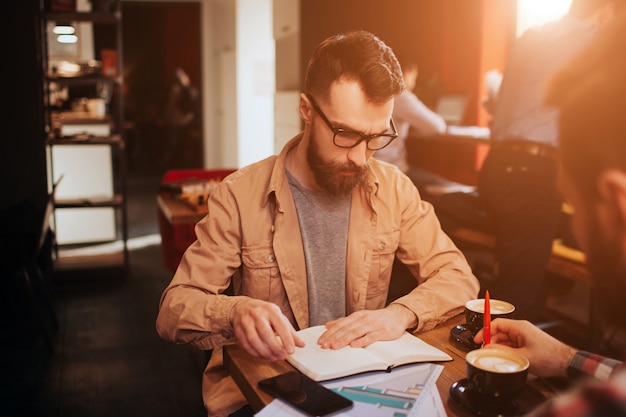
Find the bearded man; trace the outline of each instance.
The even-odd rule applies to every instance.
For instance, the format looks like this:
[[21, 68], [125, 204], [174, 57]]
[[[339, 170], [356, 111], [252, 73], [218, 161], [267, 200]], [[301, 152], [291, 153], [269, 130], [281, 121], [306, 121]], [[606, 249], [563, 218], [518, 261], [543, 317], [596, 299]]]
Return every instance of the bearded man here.
[[[208, 215], [196, 225], [197, 240], [186, 252], [172, 280], [162, 296], [157, 323], [158, 334], [168, 340], [214, 350], [203, 377], [203, 399], [210, 416], [253, 415], [250, 407], [223, 365], [221, 345], [238, 343], [253, 356], [273, 360], [283, 359], [302, 343], [295, 330], [322, 324], [328, 328], [318, 341], [323, 348], [362, 347], [377, 341], [397, 338], [406, 330], [427, 330], [461, 312], [466, 301], [476, 297], [479, 285], [462, 254], [442, 230], [431, 205], [421, 199], [413, 183], [397, 167], [371, 158], [375, 151], [388, 145], [398, 136], [392, 117], [394, 98], [404, 90], [401, 68], [390, 48], [371, 33], [361, 31], [332, 36], [316, 47], [307, 67], [304, 90], [298, 108], [306, 129], [286, 144], [280, 154], [241, 169], [227, 177], [208, 198]], [[395, 257], [407, 266], [418, 284], [414, 290], [386, 305], [392, 268]], [[236, 274], [241, 280], [232, 296], [224, 294]]]

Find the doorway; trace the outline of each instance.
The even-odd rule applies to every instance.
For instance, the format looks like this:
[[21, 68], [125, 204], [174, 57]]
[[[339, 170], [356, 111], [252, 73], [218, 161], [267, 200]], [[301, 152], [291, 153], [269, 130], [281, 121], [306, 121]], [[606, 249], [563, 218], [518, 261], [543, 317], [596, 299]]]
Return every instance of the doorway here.
[[[198, 93], [202, 91], [201, 36], [201, 15], [199, 2], [142, 2], [122, 2], [125, 88], [124, 94], [125, 120], [128, 127], [127, 132], [129, 171], [133, 172], [159, 174], [169, 169], [202, 168], [203, 143], [202, 96]], [[185, 98], [184, 113], [193, 112], [193, 119], [176, 129], [168, 121], [168, 107], [176, 68], [181, 68], [188, 76], [192, 89], [196, 94], [190, 102]]]

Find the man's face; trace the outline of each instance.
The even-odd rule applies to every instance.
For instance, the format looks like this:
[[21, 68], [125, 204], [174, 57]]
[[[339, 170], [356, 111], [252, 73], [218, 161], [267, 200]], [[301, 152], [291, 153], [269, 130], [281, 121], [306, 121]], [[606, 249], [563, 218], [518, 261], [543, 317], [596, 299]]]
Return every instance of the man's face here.
[[574, 182], [566, 173], [561, 172], [561, 188], [564, 195], [574, 207], [574, 215], [572, 221], [573, 231], [580, 245], [587, 257], [587, 261], [594, 285], [595, 303], [593, 307], [607, 324], [615, 324], [623, 327], [623, 312], [626, 290], [626, 260], [622, 256], [619, 233], [620, 227], [613, 222], [614, 217], [607, 215], [606, 209], [602, 203], [581, 193]]
[[[368, 149], [364, 140], [354, 148], [340, 148], [333, 143], [333, 132], [310, 105], [310, 133], [307, 151], [307, 160], [319, 187], [325, 191], [335, 195], [348, 193], [365, 180], [367, 169], [367, 162], [374, 152]], [[320, 108], [334, 127], [366, 134], [383, 133], [389, 129], [393, 103], [393, 99], [381, 105], [368, 102], [357, 82], [334, 82], [330, 90], [330, 100], [318, 102]]]
[[311, 140], [307, 148], [307, 160], [310, 167], [314, 174], [317, 184], [325, 191], [334, 195], [340, 195], [349, 193], [355, 187], [364, 181], [367, 169], [366, 165], [358, 166], [350, 161], [343, 163], [332, 160], [324, 160], [319, 143], [312, 132]]

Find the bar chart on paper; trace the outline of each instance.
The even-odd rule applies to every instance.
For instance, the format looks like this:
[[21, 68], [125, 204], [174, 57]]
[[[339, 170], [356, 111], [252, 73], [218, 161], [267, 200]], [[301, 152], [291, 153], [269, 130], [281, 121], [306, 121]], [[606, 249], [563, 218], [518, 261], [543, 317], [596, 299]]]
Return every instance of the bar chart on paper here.
[[[446, 416], [445, 412], [435, 383], [444, 366], [430, 363], [421, 363], [404, 366], [395, 369], [391, 372], [374, 372], [347, 377], [321, 383], [326, 387], [353, 401], [354, 405], [350, 410], [337, 414], [338, 417], [411, 417], [419, 415]], [[304, 415], [280, 400], [275, 400], [256, 415], [262, 417], [285, 416], [300, 416]]]

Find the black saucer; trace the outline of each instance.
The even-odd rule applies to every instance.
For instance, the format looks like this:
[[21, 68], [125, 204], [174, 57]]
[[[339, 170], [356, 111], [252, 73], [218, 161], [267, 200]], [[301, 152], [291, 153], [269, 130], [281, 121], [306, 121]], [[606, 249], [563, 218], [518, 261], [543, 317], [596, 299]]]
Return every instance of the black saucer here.
[[524, 389], [517, 398], [509, 403], [501, 404], [490, 404], [483, 401], [478, 401], [468, 388], [466, 377], [452, 384], [450, 388], [450, 396], [454, 402], [469, 411], [474, 415], [489, 417], [511, 417], [525, 414], [546, 400], [543, 394], [536, 389], [528, 385]]
[[461, 324], [455, 326], [451, 328], [450, 333], [451, 338], [456, 342], [472, 350], [477, 349], [482, 346], [474, 343], [473, 338], [471, 331], [467, 328], [465, 324]]

